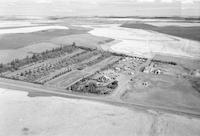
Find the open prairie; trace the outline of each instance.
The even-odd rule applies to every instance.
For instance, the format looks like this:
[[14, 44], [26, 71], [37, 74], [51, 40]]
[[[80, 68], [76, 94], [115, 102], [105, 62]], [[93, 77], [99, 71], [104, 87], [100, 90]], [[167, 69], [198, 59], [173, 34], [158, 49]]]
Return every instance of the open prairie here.
[[[152, 134], [157, 134], [167, 136], [173, 134], [177, 136], [188, 135], [198, 136], [200, 132], [198, 127], [200, 124], [200, 119], [191, 119], [187, 117], [165, 113], [161, 114], [156, 112], [146, 111], [110, 105], [108, 104], [85, 100], [79, 100], [67, 98], [53, 97], [28, 97], [26, 92], [22, 92], [14, 90], [6, 89], [0, 89], [0, 105], [1, 109], [0, 124], [0, 135], [12, 136], [14, 134], [15, 136], [30, 135], [61, 135], [86, 135], [84, 136], [93, 135], [99, 136], [106, 135], [114, 135], [119, 136], [124, 135], [129, 136], [135, 136], [139, 135], [144, 136], [149, 136]], [[154, 128], [152, 131], [152, 125]], [[176, 126], [176, 129], [173, 128]]]

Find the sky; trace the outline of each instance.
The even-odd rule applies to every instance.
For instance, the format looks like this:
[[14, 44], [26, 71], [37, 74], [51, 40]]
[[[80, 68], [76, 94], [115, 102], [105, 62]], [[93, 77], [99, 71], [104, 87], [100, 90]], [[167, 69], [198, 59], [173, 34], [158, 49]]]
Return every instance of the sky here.
[[0, 0], [0, 16], [16, 15], [31, 16], [196, 16], [200, 17], [200, 0]]

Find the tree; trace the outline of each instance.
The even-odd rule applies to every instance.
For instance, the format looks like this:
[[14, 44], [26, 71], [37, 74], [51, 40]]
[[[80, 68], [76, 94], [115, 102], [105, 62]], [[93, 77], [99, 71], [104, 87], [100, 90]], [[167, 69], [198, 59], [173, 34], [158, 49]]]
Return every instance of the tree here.
[[24, 76], [24, 74], [25, 73], [21, 72], [20, 76]]
[[12, 61], [11, 60], [10, 66], [11, 64], [11, 70], [18, 70], [19, 65], [19, 61], [20, 60], [16, 59]]
[[117, 88], [118, 84], [118, 81], [114, 81], [106, 86], [109, 87], [107, 88], [113, 89]]
[[34, 62], [38, 61], [38, 56], [35, 54], [33, 54], [32, 59]]
[[72, 46], [76, 46], [76, 44], [77, 43], [73, 42]]
[[6, 68], [1, 62], [0, 64], [0, 73], [5, 71], [6, 69]]
[[78, 84], [77, 83], [73, 85], [72, 84], [71, 89], [73, 91], [79, 91], [77, 90], [78, 88]]
[[1, 62], [0, 64], [0, 68], [1, 70], [4, 66]]
[[100, 93], [99, 90], [96, 89], [98, 88], [96, 83], [92, 82], [90, 82], [86, 87], [87, 92], [92, 93]]

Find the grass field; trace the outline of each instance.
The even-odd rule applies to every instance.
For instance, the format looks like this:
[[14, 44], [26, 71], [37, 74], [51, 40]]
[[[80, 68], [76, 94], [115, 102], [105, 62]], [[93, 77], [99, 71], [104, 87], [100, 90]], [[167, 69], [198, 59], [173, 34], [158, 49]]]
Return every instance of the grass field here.
[[178, 79], [174, 77], [164, 75], [164, 76], [145, 74], [141, 73], [141, 74], [136, 76], [133, 81], [129, 83], [129, 88], [121, 97], [123, 101], [134, 103], [143, 104], [153, 106], [158, 106], [166, 108], [177, 109], [179, 109], [185, 111], [190, 111], [195, 113], [199, 113], [200, 111], [200, 107], [199, 109], [200, 103], [200, 95], [198, 91], [194, 88], [192, 86], [188, 80], [182, 79]]

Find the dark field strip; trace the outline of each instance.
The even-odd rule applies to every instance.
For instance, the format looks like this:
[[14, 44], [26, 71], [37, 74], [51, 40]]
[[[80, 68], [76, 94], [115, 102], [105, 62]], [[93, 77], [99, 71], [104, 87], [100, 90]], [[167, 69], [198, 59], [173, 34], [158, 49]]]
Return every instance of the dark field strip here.
[[38, 43], [43, 42], [47, 42], [53, 38], [59, 37], [60, 36], [64, 36], [78, 34], [83, 34], [87, 32], [87, 30], [78, 30], [74, 29], [62, 30], [51, 29], [53, 30], [47, 30], [35, 32], [30, 33], [26, 33], [10, 34], [3, 35], [0, 40], [0, 50], [11, 49], [16, 49], [24, 47], [29, 45]]
[[137, 29], [150, 30], [166, 34], [179, 37], [188, 39], [198, 41], [200, 41], [200, 27], [196, 26], [192, 27], [173, 26], [167, 26], [159, 27], [147, 24], [141, 23], [127, 23], [122, 25], [121, 26], [121, 27], [132, 28]]
[[0, 29], [9, 29], [22, 28], [35, 27], [48, 26], [44, 24], [37, 25], [39, 24], [36, 25], [32, 24], [33, 25], [23, 26], [15, 26], [1, 27]]

